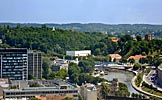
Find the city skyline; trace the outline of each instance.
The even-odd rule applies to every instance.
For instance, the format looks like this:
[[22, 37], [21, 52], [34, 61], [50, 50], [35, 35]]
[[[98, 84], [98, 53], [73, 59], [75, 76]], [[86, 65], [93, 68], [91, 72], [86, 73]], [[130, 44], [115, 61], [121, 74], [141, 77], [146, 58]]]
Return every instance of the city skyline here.
[[130, 0], [99, 0], [58, 0], [60, 1], [54, 0], [45, 0], [47, 1], [39, 0], [16, 0], [12, 1], [8, 0], [1, 0], [0, 7], [1, 14], [0, 18], [0, 22], [4, 22], [25, 23], [56, 23], [60, 24], [69, 23], [95, 23], [116, 24], [162, 24], [161, 20], [162, 16], [161, 12], [160, 14], [160, 9], [162, 9], [161, 5], [162, 1], [158, 0], [138, 0], [134, 1]]

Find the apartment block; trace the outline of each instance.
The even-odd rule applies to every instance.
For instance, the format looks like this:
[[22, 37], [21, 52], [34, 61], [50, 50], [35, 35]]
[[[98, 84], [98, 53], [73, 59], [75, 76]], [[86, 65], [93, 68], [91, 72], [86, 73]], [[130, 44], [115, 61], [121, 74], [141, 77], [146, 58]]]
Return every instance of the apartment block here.
[[37, 53], [29, 52], [28, 55], [28, 74], [31, 75], [36, 78], [40, 78], [38, 79], [42, 78], [42, 57], [41, 53]]
[[28, 60], [27, 49], [23, 48], [0, 48], [0, 78], [9, 78], [11, 80], [27, 80], [28, 78], [28, 66], [27, 64]]

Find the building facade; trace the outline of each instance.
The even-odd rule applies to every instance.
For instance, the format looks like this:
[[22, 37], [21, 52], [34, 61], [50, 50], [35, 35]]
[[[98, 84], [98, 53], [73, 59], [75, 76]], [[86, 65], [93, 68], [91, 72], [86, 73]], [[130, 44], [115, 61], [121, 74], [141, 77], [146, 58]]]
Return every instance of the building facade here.
[[42, 57], [41, 53], [37, 53], [29, 52], [30, 51], [26, 49], [28, 48], [0, 48], [0, 78], [7, 78], [11, 80], [28, 80], [28, 75], [33, 75], [33, 77], [37, 78], [41, 78], [42, 76]]
[[146, 34], [145, 36], [145, 40], [152, 40], [152, 35], [150, 34]]
[[23, 48], [0, 48], [0, 78], [9, 78], [11, 80], [27, 80], [28, 78], [28, 63], [27, 65], [28, 60], [27, 49]]
[[95, 85], [94, 84], [86, 83], [87, 84], [83, 84], [80, 88], [82, 89], [80, 89], [80, 93], [83, 98], [83, 100], [97, 100], [97, 89]]
[[82, 50], [80, 51], [66, 51], [66, 55], [71, 56], [86, 56], [91, 55], [91, 50]]
[[[65, 81], [66, 80], [59, 79], [56, 79], [52, 80], [30, 80], [26, 81], [28, 80], [23, 80], [11, 81], [11, 82], [10, 86], [14, 86], [13, 85], [18, 86], [18, 87], [19, 88], [11, 89], [4, 89], [3, 92], [3, 97], [5, 100], [8, 99], [13, 98], [18, 99], [25, 98], [29, 98], [31, 97], [44, 95], [45, 96], [50, 95], [54, 95], [63, 96], [70, 95], [75, 99], [73, 100], [78, 100], [78, 89], [76, 85]], [[41, 86], [39, 87], [30, 87], [30, 84], [34, 84], [32, 83], [37, 83]], [[24, 84], [25, 81], [28, 85]], [[20, 86], [17, 85], [22, 85]]]
[[158, 82], [161, 86], [162, 84], [162, 66], [159, 66], [157, 70]]
[[31, 75], [35, 78], [40, 78], [38, 79], [42, 78], [42, 57], [41, 53], [37, 53], [29, 52], [28, 55], [28, 75]]

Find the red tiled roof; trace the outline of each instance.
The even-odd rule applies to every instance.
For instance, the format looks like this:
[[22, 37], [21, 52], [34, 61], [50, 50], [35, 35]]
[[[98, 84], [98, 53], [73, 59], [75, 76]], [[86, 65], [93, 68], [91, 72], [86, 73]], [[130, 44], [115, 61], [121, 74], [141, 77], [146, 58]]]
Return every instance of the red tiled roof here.
[[126, 60], [132, 59], [136, 60], [140, 60], [140, 58], [146, 58], [148, 56], [138, 55], [134, 55], [136, 56], [131, 56]]
[[118, 60], [119, 60], [123, 57], [121, 55], [117, 54], [109, 54], [110, 57], [114, 59], [114, 58]]

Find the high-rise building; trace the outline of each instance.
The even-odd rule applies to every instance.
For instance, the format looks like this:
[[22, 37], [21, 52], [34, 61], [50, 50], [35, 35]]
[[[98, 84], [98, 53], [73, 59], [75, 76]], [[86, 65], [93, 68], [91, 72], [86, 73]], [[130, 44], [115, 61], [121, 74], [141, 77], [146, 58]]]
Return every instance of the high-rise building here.
[[9, 78], [11, 80], [28, 80], [28, 76], [31, 75], [36, 78], [42, 78], [42, 57], [41, 53], [37, 53], [31, 52], [25, 48], [0, 48], [0, 78]]
[[28, 74], [36, 78], [40, 78], [38, 79], [42, 78], [42, 57], [41, 53], [37, 53], [29, 52], [28, 55]]
[[27, 80], [28, 78], [28, 66], [27, 64], [28, 60], [27, 49], [23, 48], [0, 48], [0, 78], [9, 78], [11, 80]]

